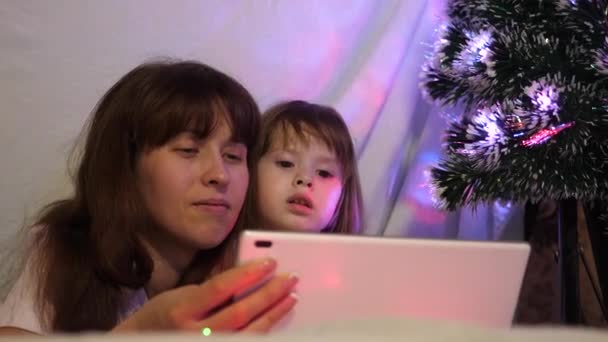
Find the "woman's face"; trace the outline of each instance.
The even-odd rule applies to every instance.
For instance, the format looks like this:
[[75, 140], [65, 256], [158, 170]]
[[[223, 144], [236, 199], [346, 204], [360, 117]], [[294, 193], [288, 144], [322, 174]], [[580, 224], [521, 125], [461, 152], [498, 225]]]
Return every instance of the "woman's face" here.
[[244, 201], [249, 179], [247, 164], [247, 149], [245, 145], [231, 140], [232, 133], [227, 123], [221, 123], [208, 137], [200, 139], [192, 132], [183, 132], [162, 146], [143, 152], [137, 163], [138, 186], [146, 206], [155, 222], [161, 227], [162, 243], [171, 249], [179, 248], [183, 252], [212, 248], [220, 244], [233, 229]]

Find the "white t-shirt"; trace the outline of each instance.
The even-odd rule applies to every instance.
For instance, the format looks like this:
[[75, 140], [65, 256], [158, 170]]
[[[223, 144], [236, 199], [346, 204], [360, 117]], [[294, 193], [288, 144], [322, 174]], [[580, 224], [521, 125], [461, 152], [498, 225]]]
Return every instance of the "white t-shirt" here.
[[[43, 328], [41, 318], [38, 314], [35, 308], [36, 278], [32, 273], [32, 269], [28, 263], [8, 294], [4, 302], [0, 306], [0, 327], [6, 326], [19, 328], [41, 334], [49, 334], [52, 332]], [[127, 309], [119, 315], [121, 321], [140, 308], [148, 299], [145, 290], [142, 288], [131, 292], [133, 292]]]

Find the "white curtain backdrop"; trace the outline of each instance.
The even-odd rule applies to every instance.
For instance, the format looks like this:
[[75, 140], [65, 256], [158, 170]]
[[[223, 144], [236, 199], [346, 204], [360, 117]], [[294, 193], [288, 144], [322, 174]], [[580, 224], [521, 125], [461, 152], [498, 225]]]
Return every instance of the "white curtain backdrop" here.
[[95, 103], [114, 82], [134, 66], [148, 59], [161, 56], [200, 60], [237, 78], [251, 91], [263, 109], [280, 100], [298, 98], [333, 105], [342, 113], [352, 132], [358, 153], [367, 218], [365, 233], [422, 237], [473, 239], [522, 239], [522, 208], [497, 205], [479, 208], [475, 214], [468, 210], [448, 214], [434, 210], [424, 172], [438, 160], [444, 123], [438, 110], [422, 100], [418, 87], [420, 68], [433, 40], [434, 31], [442, 20], [443, 0], [299, 0], [184, 0], [172, 1], [150, 0], [61, 0], [49, 1], [27, 0], [5, 0], [0, 7], [0, 178], [0, 240], [8, 241], [40, 205], [70, 192], [70, 182], [66, 172], [66, 156]]

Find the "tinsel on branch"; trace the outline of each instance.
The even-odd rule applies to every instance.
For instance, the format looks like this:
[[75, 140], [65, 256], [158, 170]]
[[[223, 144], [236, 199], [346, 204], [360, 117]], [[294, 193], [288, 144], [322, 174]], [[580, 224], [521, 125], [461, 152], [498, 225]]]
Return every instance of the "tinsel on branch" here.
[[445, 158], [430, 172], [440, 205], [447, 209], [499, 200], [536, 202], [544, 198], [558, 199], [573, 198], [584, 200], [608, 200], [608, 34], [607, 5], [605, 1], [545, 0], [451, 0], [447, 7], [450, 21], [442, 28], [433, 53], [428, 59], [422, 74], [422, 89], [429, 98], [443, 106], [460, 111], [449, 119], [445, 143]]

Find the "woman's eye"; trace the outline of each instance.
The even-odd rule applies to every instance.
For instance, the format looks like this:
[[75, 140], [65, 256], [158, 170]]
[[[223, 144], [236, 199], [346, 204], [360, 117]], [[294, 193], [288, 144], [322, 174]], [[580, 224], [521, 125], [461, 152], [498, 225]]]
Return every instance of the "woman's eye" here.
[[197, 148], [180, 148], [176, 149], [179, 153], [187, 157], [192, 157], [197, 155], [199, 151]]
[[224, 155], [228, 160], [235, 161], [239, 161], [239, 162], [243, 160], [243, 157], [241, 155], [232, 153], [225, 153]]
[[323, 178], [332, 178], [333, 176], [333, 174], [328, 171], [324, 170], [319, 170], [318, 173], [319, 176]]
[[294, 166], [294, 164], [292, 162], [283, 160], [280, 160], [275, 163], [280, 167], [284, 168], [288, 168]]

